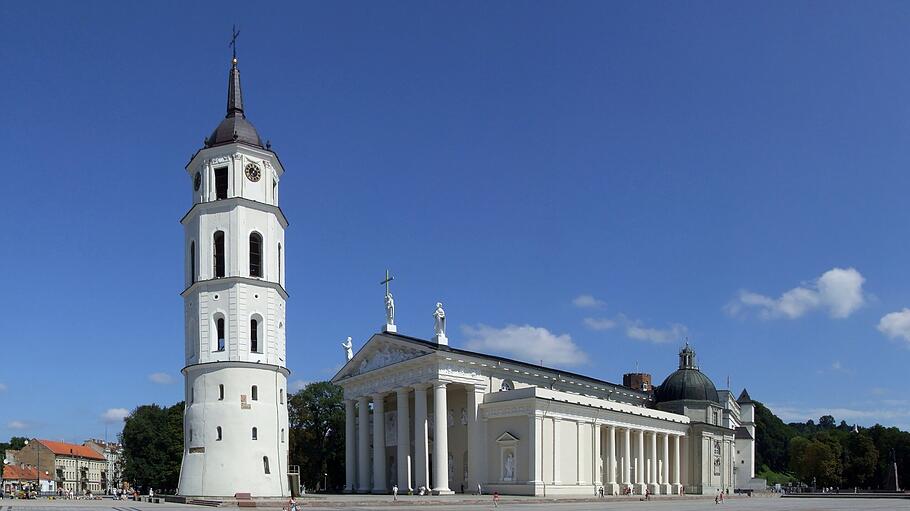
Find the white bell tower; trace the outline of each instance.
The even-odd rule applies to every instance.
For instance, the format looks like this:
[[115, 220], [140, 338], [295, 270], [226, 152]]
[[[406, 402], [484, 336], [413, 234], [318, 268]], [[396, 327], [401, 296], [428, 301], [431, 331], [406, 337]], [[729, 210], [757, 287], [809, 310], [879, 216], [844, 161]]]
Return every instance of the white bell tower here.
[[196, 497], [232, 497], [237, 493], [249, 493], [254, 497], [288, 497], [288, 434], [285, 302], [288, 297], [284, 287], [284, 233], [288, 223], [278, 205], [279, 182], [284, 171], [276, 154], [262, 141], [253, 125], [245, 118], [240, 85], [240, 77], [235, 54], [229, 74], [227, 114], [186, 167], [193, 205], [181, 221], [185, 230], [185, 288], [182, 294], [185, 304], [185, 442], [178, 494]]

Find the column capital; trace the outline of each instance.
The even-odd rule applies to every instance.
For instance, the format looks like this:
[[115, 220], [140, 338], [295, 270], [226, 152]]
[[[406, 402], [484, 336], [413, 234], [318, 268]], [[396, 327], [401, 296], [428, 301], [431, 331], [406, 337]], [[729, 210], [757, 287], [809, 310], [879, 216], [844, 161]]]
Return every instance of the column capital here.
[[376, 392], [371, 395], [372, 398], [374, 402], [377, 401], [384, 399], [386, 392]]
[[400, 387], [396, 389], [395, 390], [396, 394], [407, 394], [412, 390], [411, 387], [404, 386], [406, 387]]
[[428, 389], [432, 385], [429, 383], [417, 383], [419, 384], [414, 384], [410, 386], [410, 387], [416, 391], [424, 391]]

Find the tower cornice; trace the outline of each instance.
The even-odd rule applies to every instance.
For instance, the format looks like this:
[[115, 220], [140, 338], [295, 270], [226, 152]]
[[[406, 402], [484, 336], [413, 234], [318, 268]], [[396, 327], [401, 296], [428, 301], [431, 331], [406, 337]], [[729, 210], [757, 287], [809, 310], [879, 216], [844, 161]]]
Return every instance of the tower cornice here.
[[240, 283], [252, 285], [258, 285], [275, 289], [281, 295], [284, 300], [288, 299], [289, 295], [282, 285], [278, 283], [257, 278], [241, 276], [227, 276], [217, 278], [200, 280], [196, 281], [179, 294], [184, 298], [197, 289], [206, 285], [221, 284], [227, 287], [231, 285]]
[[181, 224], [186, 225], [190, 218], [202, 213], [226, 212], [238, 206], [242, 206], [276, 215], [282, 227], [286, 229], [289, 224], [285, 216], [280, 207], [257, 201], [241, 197], [232, 197], [226, 199], [197, 203], [180, 219]]
[[226, 368], [230, 367], [239, 368], [250, 368], [270, 370], [282, 373], [285, 377], [289, 376], [291, 372], [287, 367], [273, 364], [231, 360], [224, 360], [222, 361], [213, 361], [187, 365], [181, 371], [185, 376], [191, 368], [204, 368], [208, 367], [219, 368]]

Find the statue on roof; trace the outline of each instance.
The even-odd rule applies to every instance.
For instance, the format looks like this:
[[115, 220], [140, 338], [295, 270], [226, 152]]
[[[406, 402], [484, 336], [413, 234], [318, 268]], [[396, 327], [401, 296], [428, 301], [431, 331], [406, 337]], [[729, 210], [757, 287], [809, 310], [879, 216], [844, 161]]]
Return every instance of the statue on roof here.
[[436, 309], [433, 314], [434, 319], [434, 323], [435, 335], [439, 337], [445, 337], [446, 321], [445, 316], [445, 312], [441, 302], [437, 302]]
[[346, 354], [346, 360], [350, 361], [353, 357], [352, 344], [352, 337], [348, 336], [346, 340], [342, 345], [345, 350]]

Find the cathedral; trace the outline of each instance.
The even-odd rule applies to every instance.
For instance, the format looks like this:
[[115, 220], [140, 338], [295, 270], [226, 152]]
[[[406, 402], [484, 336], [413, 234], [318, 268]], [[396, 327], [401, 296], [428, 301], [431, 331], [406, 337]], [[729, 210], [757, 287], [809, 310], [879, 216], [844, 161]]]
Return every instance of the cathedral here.
[[697, 365], [695, 351], [687, 344], [679, 353], [679, 368], [653, 389], [650, 375], [642, 373], [625, 374], [621, 385], [558, 369], [450, 347], [439, 322], [441, 305], [437, 304], [437, 334], [430, 341], [399, 334], [391, 312], [382, 331], [372, 336], [355, 355], [347, 343], [348, 361], [331, 381], [343, 388], [346, 414], [346, 492], [388, 493], [395, 484], [401, 492], [424, 490], [436, 494], [481, 491], [534, 496], [649, 494], [659, 495], [705, 494], [765, 487], [764, 481], [755, 478], [755, 405], [744, 389], [737, 399], [729, 390], [719, 390]]
[[184, 450], [177, 493], [186, 497], [230, 497], [243, 492], [256, 497], [288, 497], [288, 414], [286, 400], [288, 370], [285, 355], [285, 303], [288, 296], [284, 286], [284, 233], [288, 223], [279, 206], [279, 184], [284, 168], [269, 143], [263, 143], [255, 127], [246, 119], [240, 84], [240, 74], [235, 53], [229, 72], [226, 115], [186, 166], [187, 193], [192, 205], [181, 221], [184, 228], [185, 288], [182, 292], [185, 314], [185, 381]]

